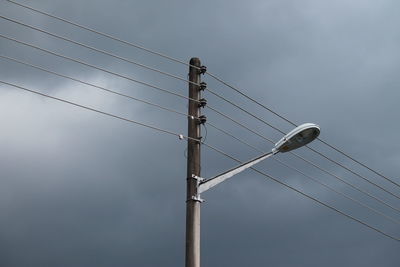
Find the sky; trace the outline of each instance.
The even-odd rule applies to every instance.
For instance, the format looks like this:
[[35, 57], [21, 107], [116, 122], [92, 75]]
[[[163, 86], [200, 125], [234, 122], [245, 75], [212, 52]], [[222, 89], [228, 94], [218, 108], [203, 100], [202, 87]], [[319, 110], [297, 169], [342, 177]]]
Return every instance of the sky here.
[[[187, 62], [197, 56], [208, 70], [268, 107], [296, 123], [313, 122], [321, 126], [321, 138], [399, 184], [400, 145], [398, 141], [399, 122], [400, 18], [398, 1], [345, 0], [329, 1], [312, 0], [188, 1], [179, 0], [115, 1], [92, 0], [82, 1], [20, 1], [22, 3]], [[10, 267], [43, 266], [77, 267], [128, 266], [183, 266], [185, 237], [186, 142], [172, 136], [0, 84], [0, 266]], [[399, 243], [252, 171], [248, 170], [205, 193], [201, 213], [201, 266], [364, 266], [399, 266]], [[187, 118], [0, 58], [0, 80], [11, 83], [127, 118], [187, 135]], [[183, 112], [187, 112], [187, 101], [106, 73], [0, 38], [0, 54]], [[0, 30], [2, 34], [187, 96], [187, 83], [136, 66], [1, 19]], [[2, 0], [0, 6], [1, 15], [185, 78], [189, 67], [75, 27]], [[257, 166], [261, 170], [321, 201], [398, 238], [400, 234], [399, 225], [271, 160], [267, 160]], [[343, 193], [398, 221], [400, 214], [321, 171], [289, 154], [277, 154], [278, 159]], [[305, 148], [300, 148], [296, 153], [395, 207], [400, 208], [399, 200]], [[292, 129], [291, 125], [251, 102], [205, 74], [202, 78], [208, 87], [286, 132]], [[203, 95], [212, 106], [274, 141], [279, 141], [281, 134], [205, 91]], [[222, 134], [206, 124], [201, 130], [206, 142], [244, 161], [260, 153]], [[316, 140], [310, 146], [399, 196], [400, 189]], [[265, 152], [273, 145], [206, 108], [202, 112], [209, 121]], [[201, 175], [207, 178], [234, 166], [235, 162], [202, 146]]]

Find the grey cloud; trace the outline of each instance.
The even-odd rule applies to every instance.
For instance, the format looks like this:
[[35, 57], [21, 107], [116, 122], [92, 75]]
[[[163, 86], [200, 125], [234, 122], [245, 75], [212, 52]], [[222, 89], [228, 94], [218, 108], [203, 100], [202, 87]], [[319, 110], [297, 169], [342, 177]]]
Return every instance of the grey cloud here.
[[[184, 60], [197, 55], [209, 69], [263, 103], [296, 122], [318, 122], [322, 127], [322, 137], [399, 182], [398, 173], [399, 146], [396, 142], [398, 128], [398, 62], [399, 30], [398, 3], [394, 1], [256, 1], [152, 1], [34, 1], [27, 4]], [[178, 266], [184, 263], [185, 188], [185, 143], [173, 137], [45, 99], [0, 85], [0, 170], [0, 266]], [[398, 244], [291, 191], [254, 173], [248, 171], [203, 195], [206, 200], [202, 209], [202, 261], [204, 266], [398, 266]], [[186, 133], [186, 119], [125, 99], [108, 95], [82, 85], [1, 60], [2, 79], [180, 133]], [[2, 39], [0, 43], [1, 52], [63, 73], [186, 112], [186, 101], [160, 93], [149, 88], [14, 44]], [[2, 14], [186, 78], [188, 68], [47, 18], [2, 1], [0, 5]], [[2, 33], [181, 93], [186, 95], [186, 85], [131, 65], [2, 21], [0, 28]], [[271, 161], [262, 163], [259, 168], [286, 182], [395, 235], [399, 234], [398, 227]], [[281, 154], [280, 159], [396, 218], [397, 214], [290, 156]], [[211, 88], [286, 131], [292, 127], [204, 75]], [[209, 103], [275, 141], [281, 135], [205, 92]], [[256, 152], [208, 128], [207, 141], [244, 160], [256, 156]], [[302, 149], [298, 153], [395, 205], [399, 201], [377, 190], [352, 175]], [[265, 151], [272, 145], [205, 109], [208, 120], [230, 131]], [[209, 177], [236, 164], [203, 147], [202, 172], [205, 177]], [[312, 146], [396, 192], [396, 188], [316, 142]]]

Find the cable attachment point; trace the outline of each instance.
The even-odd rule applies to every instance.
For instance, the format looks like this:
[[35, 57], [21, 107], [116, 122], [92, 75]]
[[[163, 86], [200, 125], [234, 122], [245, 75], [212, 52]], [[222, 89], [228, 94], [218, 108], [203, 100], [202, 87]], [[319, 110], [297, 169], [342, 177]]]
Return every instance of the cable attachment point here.
[[199, 102], [198, 106], [202, 108], [204, 108], [207, 104], [207, 100], [203, 98], [199, 100]]
[[201, 124], [205, 124], [207, 120], [207, 117], [204, 115], [202, 115], [198, 117], [198, 123]]
[[203, 137], [202, 136], [198, 136], [196, 143], [201, 145], [202, 143], [202, 139]]
[[200, 86], [199, 90], [204, 91], [207, 87], [207, 83], [206, 82], [202, 82], [198, 85]]
[[203, 75], [207, 72], [207, 67], [205, 66], [201, 66], [199, 70], [200, 74], [204, 74]]

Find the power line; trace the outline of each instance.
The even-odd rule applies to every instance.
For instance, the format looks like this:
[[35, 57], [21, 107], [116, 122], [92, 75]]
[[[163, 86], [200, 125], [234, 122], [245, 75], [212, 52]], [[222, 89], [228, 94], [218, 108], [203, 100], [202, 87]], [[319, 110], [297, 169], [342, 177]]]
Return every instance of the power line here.
[[[65, 59], [96, 69], [128, 80], [137, 83], [156, 89], [163, 92], [167, 93], [186, 99], [193, 101], [199, 102], [200, 101], [173, 92], [160, 87], [156, 86], [134, 79], [130, 77], [126, 76], [107, 70], [88, 63], [65, 56], [43, 48], [34, 45], [0, 34], [0, 37], [22, 44], [39, 50], [61, 58]], [[211, 110], [232, 121], [244, 128], [264, 139], [268, 140], [268, 141], [273, 143], [273, 141], [259, 134], [253, 130], [246, 126], [233, 119], [212, 106], [208, 105], [207, 107]], [[28, 64], [32, 67], [34, 65]], [[56, 72], [50, 72], [54, 74]], [[68, 78], [64, 75], [63, 77]], [[39, 68], [42, 70], [44, 68]]]
[[[23, 26], [30, 28], [49, 35], [66, 41], [89, 49], [97, 52], [105, 54], [110, 56], [139, 66], [168, 76], [186, 82], [197, 85], [200, 85], [188, 80], [166, 72], [148, 66], [122, 57], [96, 48], [67, 38], [59, 35], [54, 34], [36, 27], [20, 22], [4, 16], [0, 15], [0, 18], [4, 19]], [[22, 44], [27, 45], [45, 52], [50, 53], [57, 56], [83, 64], [84, 63], [76, 61], [70, 58], [53, 52], [48, 50], [37, 47], [27, 43], [17, 41], [17, 40], [11, 38], [8, 40], [12, 40]], [[222, 96], [210, 89], [206, 89], [211, 93], [221, 98], [235, 106], [241, 110], [254, 117], [255, 118], [259, 119], [259, 118], [232, 102], [222, 97]], [[262, 121], [267, 125], [279, 131], [284, 134], [284, 132], [265, 121]], [[91, 64], [90, 67], [94, 67]], [[85, 63], [86, 66], [90, 66], [88, 65]], [[33, 67], [32, 65], [29, 66]]]
[[[330, 158], [324, 154], [314, 149], [309, 146], [305, 146], [310, 150], [324, 158], [342, 168], [343, 168], [348, 171], [360, 178], [364, 180], [370, 184], [375, 186], [387, 193], [395, 197], [400, 200], [400, 196], [397, 195], [381, 186], [376, 183], [373, 182], [364, 176], [350, 169], [337, 161]], [[243, 108], [238, 105], [232, 101], [226, 98], [215, 92], [208, 90], [209, 91], [214, 95], [239, 109], [249, 115], [261, 122], [278, 131], [283, 134], [285, 134], [285, 132], [276, 127], [272, 125], [266, 121], [255, 115]]]
[[[87, 48], [119, 59], [160, 73], [183, 81], [190, 82], [182, 78], [145, 65], [119, 56], [84, 44], [66, 38], [43, 30], [29, 25], [0, 15], [1, 18], [30, 28], [66, 41], [82, 46]], [[377, 184], [371, 181], [367, 178], [357, 173], [340, 163], [328, 157], [320, 152], [308, 147], [311, 150], [316, 153], [335, 164], [343, 168], [362, 179], [371, 184], [379, 188], [389, 194], [399, 199], [400, 197], [392, 192]], [[240, 90], [230, 85], [215, 75], [209, 73], [209, 75], [218, 81], [231, 88], [242, 95], [276, 115], [285, 120], [293, 125], [297, 125], [294, 123], [268, 108], [254, 99], [241, 92]], [[209, 92], [240, 109], [240, 110], [253, 117], [259, 120], [270, 127], [284, 134], [284, 132], [271, 124], [248, 111], [231, 101], [210, 89], [208, 89]], [[389, 179], [393, 183], [399, 186], [399, 185]], [[323, 142], [330, 146], [324, 140]], [[369, 168], [369, 166], [368, 169], [373, 170]], [[387, 179], [389, 178], [383, 177]]]
[[323, 168], [319, 166], [318, 165], [294, 152], [288, 152], [290, 153], [296, 157], [309, 164], [327, 174], [337, 179], [345, 184], [362, 193], [372, 198], [385, 206], [390, 208], [395, 211], [400, 212], [400, 209], [393, 206], [394, 205], [389, 204], [381, 199], [364, 190], [349, 182], [335, 174], [334, 174]]
[[[65, 75], [49, 70], [36, 65], [35, 65], [6, 56], [0, 54], [0, 58], [6, 59], [27, 66], [55, 75], [61, 77], [86, 85], [114, 94], [133, 100], [153, 106], [164, 110], [184, 116], [190, 118], [192, 117], [185, 113], [172, 109], [141, 99], [128, 95], [115, 91], [109, 89], [102, 86], [100, 86], [87, 82], [78, 79]], [[198, 119], [200, 118], [193, 117], [193, 118], [194, 119]]]
[[127, 80], [158, 90], [169, 94], [177, 96], [181, 98], [193, 101], [200, 102], [197, 100], [188, 98], [187, 96], [182, 95], [151, 84], [123, 75], [110, 71], [106, 69], [102, 68], [96, 66], [76, 59], [59, 54], [54, 52], [22, 41], [0, 34], [0, 37], [4, 38], [8, 40], [16, 42], [36, 49], [53, 55], [58, 57], [72, 61], [88, 67], [89, 67], [108, 73]]
[[[181, 60], [174, 58], [139, 45], [131, 42], [129, 42], [113, 36], [93, 29], [71, 21], [51, 14], [34, 8], [30, 6], [19, 3], [11, 0], [6, 0], [9, 2], [19, 6], [38, 13], [58, 20], [102, 36], [119, 42], [139, 49], [175, 62], [188, 66], [190, 66], [199, 69], [199, 67], [191, 65]], [[293, 126], [297, 126], [296, 124], [285, 117], [279, 114], [253, 98], [244, 93], [239, 89], [229, 84], [214, 74], [207, 72], [208, 75], [213, 78], [227, 86], [246, 98], [267, 110], [280, 118], [293, 125]], [[391, 183], [400, 187], [400, 184], [394, 181], [357, 160], [341, 150], [329, 144], [325, 141], [319, 138], [318, 139], [319, 141], [341, 154], [360, 165], [366, 168], [382, 178], [383, 178]]]
[[[303, 176], [328, 189], [364, 207], [376, 213], [397, 224], [400, 224], [400, 221], [377, 210], [365, 204], [358, 200], [351, 197], [346, 194], [341, 192], [326, 184], [314, 178], [300, 170], [294, 167], [293, 167], [279, 159], [274, 157], [271, 158], [271, 159], [288, 168], [294, 171], [299, 173]], [[208, 125], [217, 130], [228, 136], [245, 145], [262, 154], [265, 154], [266, 152], [252, 145], [247, 142], [224, 130], [218, 127], [207, 122]]]
[[333, 160], [322, 153], [314, 149], [309, 146], [306, 147], [310, 149], [310, 150], [324, 158], [336, 164], [346, 170], [350, 172], [358, 177], [375, 186], [379, 188], [385, 192], [395, 197], [400, 200], [400, 197], [397, 195], [388, 190], [381, 186], [373, 182], [361, 175], [357, 173], [340, 163], [334, 160]]
[[4, 16], [0, 15], [0, 18], [29, 28], [40, 32], [54, 37], [63, 40], [83, 47], [109, 56], [141, 67], [170, 77], [176, 79], [186, 82], [193, 83], [193, 82], [187, 80], [176, 75], [166, 72], [160, 70], [143, 64], [133, 60], [128, 59], [112, 53], [81, 43], [53, 33], [44, 30], [24, 23]]
[[142, 126], [148, 128], [161, 132], [171, 135], [178, 136], [176, 137], [182, 138], [182, 137], [188, 140], [200, 141], [200, 140], [189, 137], [167, 130], [154, 126], [122, 117], [109, 113], [96, 109], [86, 106], [70, 101], [60, 98], [52, 96], [33, 90], [4, 81], [0, 80], [0, 83], [2, 83], [13, 87], [22, 90], [45, 97], [65, 103], [78, 107], [91, 111], [105, 115], [114, 118], [125, 121]]
[[250, 116], [258, 120], [282, 134], [286, 134], [285, 132], [276, 127], [264, 120], [245, 109], [241, 107], [237, 104], [230, 100], [224, 97], [213, 90], [208, 88], [206, 88], [206, 90], [215, 96], [221, 99], [237, 108]]
[[[292, 121], [276, 112], [270, 108], [244, 93], [243, 92], [243, 91], [236, 87], [226, 82], [217, 76], [209, 72], [206, 74], [218, 81], [254, 103], [268, 111], [283, 120], [296, 127], [297, 126], [299, 126]], [[382, 178], [395, 185], [399, 187], [400, 187], [400, 184], [396, 182], [379, 172], [374, 170], [365, 164], [359, 161], [353, 157], [344, 152], [343, 150], [339, 149], [320, 138], [317, 138], [320, 142], [351, 160], [356, 163], [369, 170]]]
[[275, 143], [272, 140], [260, 134], [249, 127], [240, 122], [236, 120], [216, 109], [211, 106], [208, 105], [207, 108], [213, 111], [223, 117], [233, 122], [241, 127], [258, 136], [263, 139], [268, 141], [272, 143]]
[[[325, 203], [318, 199], [307, 194], [302, 191], [291, 186], [272, 176], [253, 167], [250, 167], [250, 169], [286, 187], [300, 194], [305, 197], [310, 199], [318, 203], [323, 206], [328, 208], [342, 215], [363, 225], [379, 233], [396, 241], [400, 241], [400, 239], [389, 234], [377, 228], [372, 226], [367, 223], [348, 214], [330, 205]], [[243, 162], [223, 151], [214, 147], [212, 147], [213, 150], [235, 161], [240, 164], [244, 163]], [[204, 145], [208, 146], [207, 144]]]
[[201, 69], [199, 67], [195, 66], [193, 66], [183, 61], [155, 51], [134, 43], [132, 42], [126, 41], [108, 34], [101, 32], [66, 19], [59, 17], [43, 11], [41, 11], [30, 6], [19, 3], [15, 1], [7, 0], [9, 2], [22, 7], [41, 14], [58, 20], [69, 24], [77, 27], [91, 32], [102, 36], [113, 40], [136, 48], [147, 52], [164, 58], [184, 65], [193, 67], [199, 69]]
[[291, 166], [276, 158], [272, 158], [276, 161], [282, 165], [299, 173], [311, 180], [336, 193], [370, 210], [397, 224], [400, 224], [400, 221], [379, 211], [378, 210], [371, 207], [354, 198], [347, 195], [348, 194], [343, 193], [324, 183], [319, 181], [318, 180], [303, 172], [296, 168]]
[[[289, 153], [318, 169], [331, 176], [350, 186], [354, 189], [374, 199], [380, 203], [400, 213], [400, 209], [397, 208], [387, 203], [379, 198], [374, 196], [366, 191], [356, 186], [342, 178], [328, 171], [309, 160], [308, 160], [303, 157], [292, 151], [289, 152]], [[208, 106], [208, 108], [214, 111], [214, 112], [231, 121], [243, 128], [244, 128], [262, 139], [274, 144], [274, 141], [252, 129], [240, 122], [221, 112], [213, 108]]]
[[[21, 44], [29, 46], [34, 48], [51, 54], [75, 62], [115, 75], [150, 87], [187, 99], [187, 97], [153, 85], [139, 81], [123, 75], [118, 74], [78, 60], [59, 54], [53, 52], [21, 41], [11, 38], [5, 36], [0, 34], [0, 36], [9, 40], [14, 41]], [[341, 164], [327, 157], [321, 153], [311, 148], [311, 150], [325, 158], [330, 161], [342, 167], [361, 178], [383, 190], [388, 193], [400, 199], [398, 196], [378, 185], [370, 181], [366, 178], [353, 171]], [[275, 127], [264, 120], [242, 108], [233, 102], [225, 98], [217, 93], [212, 91], [209, 89], [210, 92], [216, 96], [224, 100], [257, 119], [278, 131], [284, 134], [284, 132], [278, 128]], [[228, 118], [228, 116], [224, 115], [220, 112], [212, 107], [209, 106], [209, 108], [218, 113]], [[239, 124], [240, 126], [244, 127], [244, 125]], [[249, 128], [245, 127], [246, 129], [250, 130]], [[268, 139], [268, 141], [272, 141]]]
[[[200, 140], [186, 136], [170, 131], [136, 121], [132, 120], [109, 113], [105, 112], [79, 104], [49, 95], [23, 87], [10, 83], [0, 80], [0, 84], [1, 83], [29, 92], [45, 97], [75, 106], [91, 111], [105, 115], [114, 118], [132, 123], [161, 132], [171, 135], [178, 136], [178, 137], [196, 141], [201, 142]], [[396, 241], [400, 241], [400, 239], [390, 235], [352, 216], [347, 214], [342, 211], [323, 202], [283, 182], [271, 176], [252, 167], [251, 169], [264, 176], [269, 178], [278, 183], [326, 207], [363, 225]], [[202, 144], [211, 149], [225, 156], [230, 158], [239, 163], [243, 163], [241, 161], [215, 147], [202, 142]]]
[[206, 124], [215, 129], [230, 137], [247, 146], [252, 148], [261, 153], [263, 153], [264, 152], [260, 150], [256, 147], [241, 139], [232, 134], [225, 130], [207, 121], [207, 123]]
[[[78, 82], [104, 91], [124, 97], [156, 107], [167, 111], [181, 115], [187, 117], [192, 117], [187, 114], [150, 102], [124, 94], [111, 90], [107, 88], [90, 83], [65, 75], [43, 68], [42, 67], [25, 62], [6, 56], [0, 55], [0, 58], [2, 58], [27, 66], [46, 72], [51, 74]], [[226, 131], [211, 123], [212, 122], [207, 122], [207, 124], [216, 129], [244, 144], [260, 152], [262, 152], [261, 150], [238, 138]], [[285, 164], [282, 161], [281, 164]], [[286, 166], [288, 167], [293, 169], [292, 167]]]
[[395, 185], [400, 187], [400, 184], [392, 180], [386, 176], [380, 173], [369, 167], [363, 163], [352, 157], [341, 150], [331, 145], [325, 141], [319, 138], [318, 139], [318, 140], [327, 146], [341, 154], [360, 165], [374, 173], [382, 178]]
[[[132, 80], [130, 77], [124, 76], [95, 66], [84, 62], [67, 57], [53, 52], [18, 40], [11, 38], [5, 36], [0, 34], [1, 37], [32, 47], [40, 50], [60, 57], [65, 58], [84, 65], [95, 68], [126, 79]], [[245, 125], [240, 123], [219, 111], [211, 106], [207, 106], [212, 110], [217, 113], [234, 122], [240, 126], [248, 130], [262, 138], [272, 143], [273, 141], [259, 134]], [[37, 68], [50, 73], [66, 78], [71, 79], [70, 77], [53, 72], [40, 67], [29, 64], [20, 61], [16, 61], [18, 62], [32, 67]], [[145, 85], [158, 89], [162, 91], [188, 99], [187, 97], [179, 94], [174, 93], [165, 89], [144, 83]], [[105, 88], [99, 88], [98, 86], [94, 86], [100, 89], [107, 91], [126, 97], [134, 99], [138, 101], [138, 99], [128, 96], [124, 94], [118, 93]], [[180, 113], [173, 110], [157, 105], [160, 108], [177, 113]], [[91, 85], [76, 79], [72, 79], [74, 80], [89, 85]], [[15, 61], [17, 60], [7, 57], [3, 57]], [[134, 82], [138, 82], [137, 80], [133, 80]], [[140, 80], [139, 83], [144, 84]], [[189, 99], [194, 101], [194, 99]], [[188, 114], [183, 114], [186, 116]]]

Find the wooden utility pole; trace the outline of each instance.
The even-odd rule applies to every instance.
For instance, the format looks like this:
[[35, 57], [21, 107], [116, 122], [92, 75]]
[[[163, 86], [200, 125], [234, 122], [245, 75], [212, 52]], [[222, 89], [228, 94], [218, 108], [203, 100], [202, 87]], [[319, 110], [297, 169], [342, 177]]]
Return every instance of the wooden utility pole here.
[[200, 100], [201, 91], [200, 87], [201, 63], [198, 58], [191, 58], [189, 70], [189, 88], [188, 123], [188, 137], [193, 138], [194, 139], [188, 139], [187, 156], [187, 189], [186, 212], [186, 250], [185, 267], [200, 267], [200, 208], [201, 200], [197, 198], [197, 181], [193, 176], [200, 176], [200, 142], [198, 141], [201, 137], [200, 132], [200, 122], [198, 118], [200, 117], [200, 107], [199, 102], [193, 100]]

